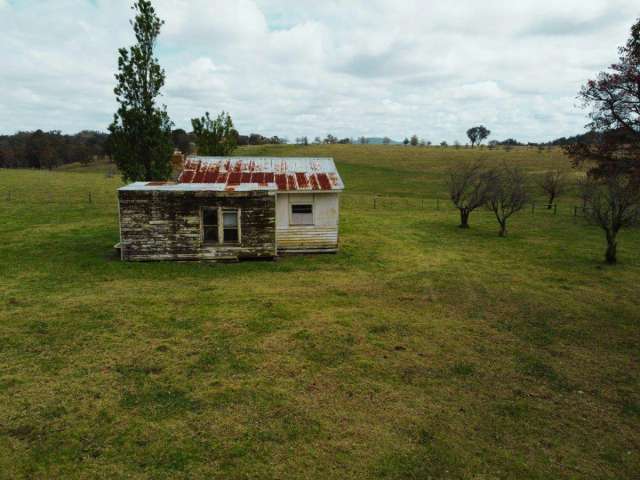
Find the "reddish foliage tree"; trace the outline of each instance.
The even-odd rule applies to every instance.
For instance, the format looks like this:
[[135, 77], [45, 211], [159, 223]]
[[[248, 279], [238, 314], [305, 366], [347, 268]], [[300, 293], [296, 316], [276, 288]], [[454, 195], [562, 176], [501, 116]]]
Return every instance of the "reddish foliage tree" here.
[[620, 229], [637, 225], [640, 219], [640, 18], [631, 29], [631, 36], [625, 45], [619, 49], [619, 61], [611, 66], [609, 71], [601, 73], [582, 88], [579, 95], [586, 107], [591, 107], [589, 127], [593, 134], [593, 142], [579, 142], [568, 146], [564, 149], [577, 165], [587, 162], [591, 163], [587, 179], [583, 184], [582, 193], [586, 218], [605, 232], [607, 243], [605, 258], [608, 263], [617, 263], [617, 236]]
[[619, 50], [619, 61], [611, 66], [609, 71], [602, 72], [594, 79], [587, 82], [579, 93], [585, 107], [591, 107], [590, 117], [591, 121], [587, 126], [595, 135], [592, 143], [580, 142], [568, 146], [564, 149], [577, 165], [587, 162], [596, 162], [588, 172], [592, 176], [602, 178], [623, 173], [629, 173], [640, 178], [640, 19], [632, 26], [630, 39]]

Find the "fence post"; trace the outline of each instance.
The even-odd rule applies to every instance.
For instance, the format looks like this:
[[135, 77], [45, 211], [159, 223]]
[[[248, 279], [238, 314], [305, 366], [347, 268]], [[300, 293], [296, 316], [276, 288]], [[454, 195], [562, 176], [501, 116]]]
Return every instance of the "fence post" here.
[[88, 192], [88, 203], [91, 204], [92, 202], [92, 196], [91, 192]]
[[554, 216], [557, 215], [557, 204], [554, 204]]
[[531, 212], [533, 216], [535, 213], [535, 202], [532, 202], [531, 207]]
[[11, 191], [7, 191], [6, 195], [6, 199], [9, 203], [11, 200]]
[[438, 212], [440, 209], [440, 205], [439, 198], [437, 198], [436, 201], [436, 208]]
[[377, 198], [378, 197], [374, 196], [373, 203], [373, 208], [376, 209], [377, 207]]

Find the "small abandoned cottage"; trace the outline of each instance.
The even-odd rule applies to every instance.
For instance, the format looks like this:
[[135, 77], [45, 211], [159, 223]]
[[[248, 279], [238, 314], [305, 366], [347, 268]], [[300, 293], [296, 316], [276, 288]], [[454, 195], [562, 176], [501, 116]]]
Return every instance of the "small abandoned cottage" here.
[[119, 189], [120, 252], [122, 260], [139, 261], [166, 260], [234, 260], [246, 258], [272, 257], [290, 253], [330, 253], [338, 251], [339, 195], [345, 188], [332, 158], [315, 158], [187, 157], [176, 182], [136, 182]]

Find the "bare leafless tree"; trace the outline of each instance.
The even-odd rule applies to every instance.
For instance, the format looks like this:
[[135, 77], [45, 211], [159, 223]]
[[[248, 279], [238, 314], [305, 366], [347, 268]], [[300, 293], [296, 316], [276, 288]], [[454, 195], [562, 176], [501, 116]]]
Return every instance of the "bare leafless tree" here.
[[529, 195], [526, 176], [520, 168], [504, 164], [493, 169], [487, 177], [489, 184], [489, 188], [488, 199], [486, 203], [488, 209], [493, 212], [500, 226], [499, 234], [502, 238], [507, 235], [507, 221], [514, 214], [524, 208], [529, 199]]
[[488, 195], [490, 184], [487, 178], [489, 171], [480, 161], [470, 163], [460, 163], [455, 165], [449, 169], [447, 177], [447, 185], [451, 200], [460, 213], [460, 228], [469, 228], [468, 220], [471, 212], [485, 204], [488, 199]]
[[607, 244], [605, 255], [605, 261], [610, 264], [615, 264], [617, 260], [617, 239], [619, 231], [623, 228], [637, 226], [640, 222], [640, 182], [631, 175], [621, 173], [603, 178], [588, 177], [585, 181], [580, 184], [581, 194], [585, 204], [584, 213], [586, 218], [589, 222], [602, 228], [605, 233]]
[[539, 181], [540, 188], [544, 191], [548, 198], [547, 208], [551, 209], [555, 200], [560, 196], [566, 192], [569, 184], [567, 174], [559, 169], [546, 172], [544, 176]]

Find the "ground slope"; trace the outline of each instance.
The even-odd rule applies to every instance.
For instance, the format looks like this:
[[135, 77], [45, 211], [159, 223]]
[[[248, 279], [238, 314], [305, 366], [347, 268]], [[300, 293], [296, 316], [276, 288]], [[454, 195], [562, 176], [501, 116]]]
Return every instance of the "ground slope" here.
[[497, 222], [486, 212], [473, 213], [469, 232], [456, 228], [457, 216], [445, 203], [441, 180], [447, 164], [480, 157], [517, 162], [534, 175], [554, 167], [569, 168], [561, 153], [519, 149], [508, 151], [370, 146], [312, 146], [308, 147], [251, 147], [242, 154], [335, 156], [348, 189], [341, 213], [341, 253], [334, 255], [213, 266], [193, 263], [128, 264], [117, 261], [110, 249], [119, 237], [114, 192], [120, 180], [104, 175], [109, 166], [71, 167], [52, 172], [0, 170], [0, 478], [29, 478], [634, 478], [640, 470], [640, 374], [637, 367], [640, 339], [638, 284], [640, 279], [639, 232], [622, 233], [619, 266], [606, 268], [601, 262], [604, 245], [601, 232], [573, 217], [573, 199], [562, 200], [557, 216], [538, 207], [515, 216], [507, 239], [497, 238]]

